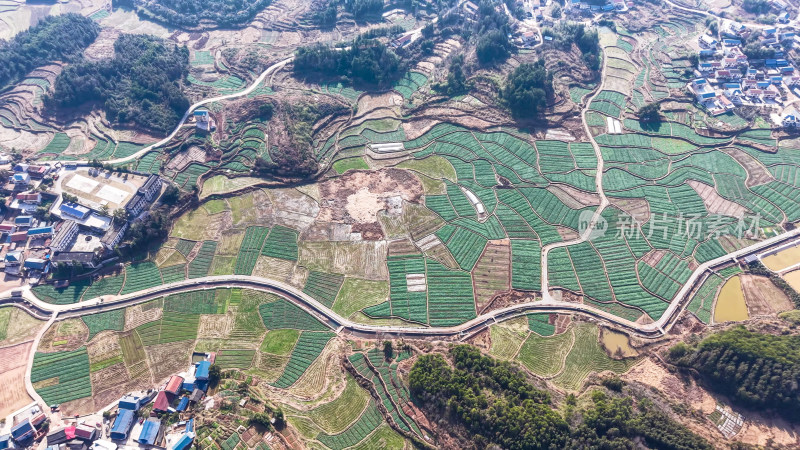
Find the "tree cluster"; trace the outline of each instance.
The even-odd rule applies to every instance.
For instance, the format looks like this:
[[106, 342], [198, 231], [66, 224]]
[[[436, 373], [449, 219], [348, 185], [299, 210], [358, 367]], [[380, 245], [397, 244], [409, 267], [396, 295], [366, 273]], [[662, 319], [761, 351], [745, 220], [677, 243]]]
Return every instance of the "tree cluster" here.
[[176, 27], [198, 27], [202, 21], [209, 22], [221, 27], [238, 27], [246, 25], [254, 16], [268, 6], [272, 0], [255, 0], [251, 1], [233, 0], [130, 0], [140, 15], [152, 20], [163, 22]]
[[188, 73], [188, 48], [179, 47], [153, 36], [122, 34], [114, 45], [114, 58], [97, 61], [81, 61], [66, 67], [55, 81], [53, 93], [45, 98], [47, 106], [74, 107], [90, 101], [95, 101], [101, 104], [109, 120], [118, 123], [133, 123], [152, 130], [166, 133], [172, 130], [189, 106], [189, 101], [182, 92], [181, 83]]
[[800, 403], [800, 336], [778, 336], [750, 331], [743, 326], [738, 326], [713, 334], [703, 340], [695, 349], [685, 344], [679, 344], [669, 350], [669, 360], [678, 366], [694, 369], [707, 383], [712, 390], [730, 396], [735, 403], [749, 408], [776, 412], [785, 418], [795, 422], [800, 421], [800, 411], [797, 407]]
[[296, 77], [305, 79], [316, 78], [331, 80], [339, 79], [349, 81], [357, 85], [388, 87], [405, 73], [406, 64], [395, 52], [379, 41], [367, 38], [359, 38], [352, 42], [348, 48], [340, 49], [335, 49], [323, 44], [318, 44], [308, 47], [301, 47], [296, 51], [293, 70]]
[[612, 397], [600, 391], [593, 392], [591, 405], [575, 413], [576, 399], [573, 395], [567, 398], [568, 422], [550, 406], [550, 396], [548, 392], [533, 387], [521, 371], [507, 362], [501, 362], [483, 355], [475, 347], [460, 344], [449, 351], [453, 366], [440, 354], [421, 355], [410, 371], [409, 382], [413, 400], [427, 410], [429, 417], [442, 417], [457, 425], [453, 430], [464, 429], [476, 448], [539, 449], [639, 449], [643, 440], [651, 449], [712, 450], [710, 444], [653, 406], [649, 400], [643, 398], [635, 407], [632, 398], [616, 394]]
[[95, 40], [99, 33], [99, 26], [92, 20], [76, 13], [70, 13], [56, 16], [47, 16], [32, 27], [19, 33], [7, 42], [0, 41], [0, 76], [0, 88], [17, 82], [33, 69], [55, 61], [62, 61], [69, 62], [79, 58], [85, 48]]
[[464, 94], [469, 91], [471, 87], [469, 81], [468, 83], [463, 69], [464, 61], [463, 55], [459, 54], [452, 58], [449, 66], [447, 80], [443, 83], [438, 83], [433, 86], [435, 90], [451, 97], [452, 97]]
[[653, 102], [642, 106], [637, 113], [641, 121], [648, 122], [656, 122], [660, 121], [660, 117], [661, 106], [659, 102]]
[[611, 397], [600, 391], [592, 392], [593, 404], [581, 413], [582, 420], [573, 427], [567, 449], [630, 449], [641, 448], [638, 442], [643, 439], [647, 446], [655, 449], [710, 450], [714, 447], [704, 439], [672, 419], [663, 412], [655, 408], [649, 400], [643, 399], [635, 408], [630, 397]]
[[338, 8], [336, 0], [331, 0], [326, 7], [318, 11], [313, 14], [313, 20], [319, 28], [330, 29], [336, 26], [338, 18]]
[[742, 7], [744, 10], [754, 14], [765, 14], [769, 12], [771, 7], [770, 4], [767, 0], [743, 0]]
[[552, 74], [547, 71], [542, 60], [532, 63], [522, 63], [508, 75], [500, 96], [515, 118], [535, 118], [545, 109], [547, 96], [552, 93]]
[[562, 448], [569, 437], [567, 422], [548, 406], [550, 399], [549, 394], [530, 385], [523, 374], [509, 364], [482, 355], [476, 348], [465, 344], [451, 348], [451, 354], [455, 366], [452, 370], [441, 354], [422, 355], [414, 365], [409, 376], [410, 389], [416, 401], [434, 412], [434, 416], [441, 414], [463, 426], [473, 435], [473, 439], [480, 448], [486, 448], [493, 443], [507, 449], [542, 448]]
[[472, 33], [477, 37], [476, 54], [479, 64], [486, 66], [504, 62], [515, 49], [508, 37], [512, 30], [506, 15], [502, 10], [502, 3], [491, 0], [484, 0], [479, 4], [478, 19], [473, 26]]
[[561, 20], [555, 28], [543, 30], [543, 35], [553, 37], [553, 41], [556, 46], [569, 50], [574, 43], [581, 52], [583, 61], [589, 69], [595, 71], [600, 69], [600, 53], [599, 36], [596, 30], [587, 31], [583, 24], [579, 23], [569, 23]]
[[171, 224], [168, 214], [164, 210], [156, 209], [151, 211], [144, 220], [134, 222], [129, 229], [126, 238], [132, 254], [136, 254], [144, 251], [150, 246], [155, 243], [162, 242], [168, 236]]
[[350, 0], [345, 2], [345, 9], [352, 14], [356, 21], [379, 21], [382, 19], [382, 15], [384, 8], [384, 0]]

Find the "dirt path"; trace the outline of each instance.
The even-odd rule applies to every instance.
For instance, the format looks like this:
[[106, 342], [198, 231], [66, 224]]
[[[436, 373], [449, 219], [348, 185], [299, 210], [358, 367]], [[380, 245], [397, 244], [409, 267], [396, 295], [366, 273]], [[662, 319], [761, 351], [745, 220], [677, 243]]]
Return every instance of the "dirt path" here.
[[581, 117], [585, 132], [589, 138], [595, 152], [597, 163], [595, 182], [597, 192], [600, 197], [600, 203], [596, 209], [584, 231], [579, 238], [547, 245], [542, 248], [541, 255], [541, 292], [544, 301], [556, 302], [549, 293], [548, 268], [548, 261], [547, 259], [549, 251], [556, 248], [565, 247], [582, 243], [589, 240], [600, 218], [603, 211], [610, 203], [604, 192], [602, 183], [604, 162], [600, 147], [595, 140], [592, 134], [586, 118], [591, 103], [594, 99], [603, 89], [605, 83], [608, 58], [603, 55], [603, 67], [601, 73], [601, 81], [594, 94], [586, 100], [586, 104], [581, 112]]

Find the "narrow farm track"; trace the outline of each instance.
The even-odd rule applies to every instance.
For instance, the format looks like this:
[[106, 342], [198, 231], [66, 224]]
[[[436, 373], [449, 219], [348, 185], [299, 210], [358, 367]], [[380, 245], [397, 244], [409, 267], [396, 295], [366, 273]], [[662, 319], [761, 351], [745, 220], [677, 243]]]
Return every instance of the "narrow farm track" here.
[[[292, 61], [294, 57], [289, 57], [265, 69], [253, 83], [242, 91], [206, 99], [202, 100], [191, 105], [185, 113], [170, 135], [160, 141], [143, 148], [135, 153], [125, 157], [121, 158], [104, 161], [104, 163], [115, 165], [138, 159], [147, 153], [155, 149], [165, 145], [171, 141], [185, 124], [190, 114], [196, 109], [200, 107], [214, 102], [232, 99], [248, 95], [253, 91], [269, 76]], [[63, 163], [88, 164], [90, 161], [80, 160], [73, 161], [61, 161]]]
[[591, 103], [603, 90], [606, 78], [607, 64], [608, 58], [603, 53], [603, 66], [601, 72], [601, 82], [592, 96], [586, 99], [586, 103], [581, 113], [581, 117], [584, 129], [593, 147], [597, 161], [595, 180], [596, 190], [601, 200], [584, 231], [579, 238], [567, 241], [553, 243], [542, 247], [541, 254], [541, 293], [544, 300], [554, 302], [549, 290], [548, 273], [548, 255], [551, 250], [557, 248], [580, 244], [589, 240], [599, 220], [604, 209], [609, 205], [609, 201], [606, 196], [603, 189], [603, 174], [604, 162], [601, 149], [595, 140], [592, 134], [586, 117]]

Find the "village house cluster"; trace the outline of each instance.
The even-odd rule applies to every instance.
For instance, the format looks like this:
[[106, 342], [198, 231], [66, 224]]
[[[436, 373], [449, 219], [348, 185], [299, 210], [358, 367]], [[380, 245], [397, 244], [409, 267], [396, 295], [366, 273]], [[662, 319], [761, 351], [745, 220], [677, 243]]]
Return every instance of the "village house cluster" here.
[[[46, 450], [116, 450], [120, 448], [154, 448], [167, 450], [188, 450], [192, 445], [195, 437], [193, 413], [189, 410], [191, 406], [200, 404], [204, 401], [209, 384], [209, 370], [215, 359], [215, 353], [196, 353], [198, 361], [190, 366], [187, 371], [170, 377], [167, 382], [158, 389], [124, 395], [106, 415], [107, 419], [101, 416], [82, 418], [63, 418], [60, 425], [56, 427], [36, 405], [15, 414], [15, 422], [8, 434], [0, 435], [0, 450], [29, 447], [41, 442], [46, 443]], [[57, 410], [59, 405], [51, 405], [52, 410]]]
[[[734, 21], [726, 21], [720, 31], [720, 40], [708, 34], [699, 35], [698, 65], [695, 69], [695, 77], [687, 86], [698, 103], [712, 115], [716, 116], [743, 106], [763, 107], [773, 110], [773, 121], [779, 126], [796, 127], [800, 121], [793, 106], [785, 107], [790, 97], [796, 97], [800, 83], [800, 73], [786, 55], [786, 47], [800, 48], [800, 37], [790, 28], [775, 28], [753, 29]], [[744, 50], [747, 43], [754, 44], [771, 57], [760, 59], [749, 59]], [[789, 16], [787, 11], [781, 18], [788, 21]]]
[[105, 260], [114, 255], [114, 250], [122, 241], [131, 222], [144, 215], [161, 194], [163, 183], [159, 176], [127, 173], [114, 173], [96, 168], [57, 163], [51, 164], [31, 165], [19, 162], [14, 163], [8, 155], [0, 155], [0, 168], [8, 175], [0, 193], [6, 198], [3, 218], [0, 222], [0, 267], [7, 276], [18, 277], [34, 284], [47, 275], [54, 265], [74, 266], [79, 265], [89, 269], [96, 268]]

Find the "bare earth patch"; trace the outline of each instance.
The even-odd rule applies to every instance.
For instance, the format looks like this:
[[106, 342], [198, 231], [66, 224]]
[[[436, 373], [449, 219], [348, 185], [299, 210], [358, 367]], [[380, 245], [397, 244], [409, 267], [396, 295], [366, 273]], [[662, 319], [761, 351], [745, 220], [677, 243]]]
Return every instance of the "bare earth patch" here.
[[738, 204], [724, 198], [719, 195], [714, 187], [708, 185], [695, 180], [686, 181], [698, 194], [703, 200], [704, 204], [710, 213], [715, 214], [719, 214], [738, 218], [742, 217], [746, 212], [746, 208]]
[[7, 415], [33, 401], [28, 395], [25, 386], [24, 380], [26, 369], [26, 362], [32, 345], [32, 341], [6, 347], [0, 348], [0, 418], [5, 418]]

